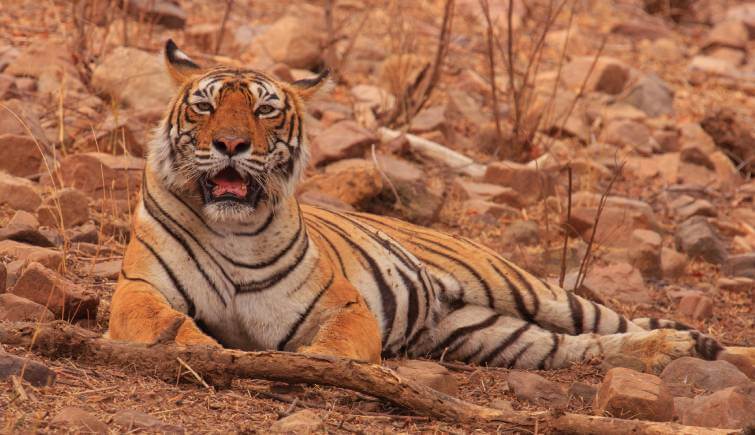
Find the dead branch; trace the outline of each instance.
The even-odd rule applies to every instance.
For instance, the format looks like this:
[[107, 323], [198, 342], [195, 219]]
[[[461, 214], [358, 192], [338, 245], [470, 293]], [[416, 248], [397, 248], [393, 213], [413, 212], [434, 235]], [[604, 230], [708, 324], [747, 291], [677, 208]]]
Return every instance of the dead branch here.
[[[460, 173], [479, 178], [484, 176], [486, 169], [485, 165], [480, 164], [466, 156], [437, 143], [409, 133], [405, 134], [411, 149], [428, 158], [443, 164]], [[382, 141], [386, 142], [401, 136], [401, 132], [383, 127], [378, 130]]]
[[531, 431], [549, 424], [555, 431], [566, 433], [589, 433], [728, 434], [732, 431], [684, 426], [678, 424], [628, 420], [572, 414], [566, 414], [554, 419], [545, 412], [506, 411], [479, 406], [450, 396], [400, 376], [391, 369], [374, 364], [339, 358], [276, 351], [246, 352], [206, 346], [182, 347], [171, 344], [144, 345], [103, 339], [99, 334], [61, 321], [44, 324], [29, 322], [0, 322], [0, 343], [25, 348], [48, 357], [73, 358], [93, 363], [121, 368], [125, 367], [173, 383], [179, 363], [190, 366], [195, 374], [215, 385], [227, 387], [234, 378], [262, 379], [292, 383], [321, 384], [347, 389], [385, 400], [424, 416], [455, 423], [509, 425]]
[[566, 223], [564, 230], [564, 241], [562, 251], [559, 281], [559, 286], [563, 288], [566, 271], [566, 260], [569, 237], [569, 230], [567, 227], [571, 219], [572, 201], [573, 177], [573, 173], [571, 165], [567, 165], [568, 175], [568, 195]]
[[225, 10], [218, 33], [216, 43], [215, 41], [214, 53], [215, 55], [219, 54], [226, 27], [232, 8], [233, 8], [234, 0], [227, 0], [226, 6]]
[[503, 146], [502, 142], [503, 138], [501, 125], [496, 77], [494, 45], [494, 32], [493, 25], [490, 13], [488, 0], [479, 0], [487, 26], [486, 30], [487, 48], [487, 56], [489, 71], [489, 77], [491, 88], [491, 96], [496, 132], [496, 153], [500, 152], [500, 148]]

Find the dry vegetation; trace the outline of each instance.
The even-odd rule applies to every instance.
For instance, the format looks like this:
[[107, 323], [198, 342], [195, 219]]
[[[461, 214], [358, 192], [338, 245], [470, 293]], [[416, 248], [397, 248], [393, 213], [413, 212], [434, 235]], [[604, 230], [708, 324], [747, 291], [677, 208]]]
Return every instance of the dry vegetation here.
[[[309, 132], [315, 143], [337, 123], [355, 120], [371, 139], [346, 154], [319, 142], [308, 175], [300, 196], [307, 201], [394, 215], [480, 241], [536, 273], [631, 317], [652, 316], [680, 319], [730, 346], [755, 346], [754, 298], [755, 259], [733, 267], [727, 259], [755, 252], [755, 184], [751, 179], [754, 163], [755, 64], [752, 14], [741, 47], [735, 30], [718, 38], [713, 31], [739, 1], [561, 0], [344, 0], [263, 2], [178, 0], [186, 21], [149, 12], [151, 6], [169, 1], [70, 0], [58, 1], [7, 0], [0, 3], [0, 168], [26, 180], [41, 202], [0, 197], [0, 242], [22, 209], [38, 220], [34, 230], [63, 258], [54, 267], [70, 284], [99, 298], [96, 317], [54, 313], [98, 334], [106, 332], [109, 302], [129, 232], [130, 215], [138, 189], [139, 170], [151, 130], [162, 115], [171, 86], [134, 52], [154, 61], [168, 37], [204, 64], [226, 63], [270, 71], [283, 79], [300, 79], [328, 66], [338, 80], [334, 92], [310, 107]], [[549, 403], [518, 398], [507, 383], [509, 370], [447, 364], [464, 401], [487, 407], [535, 412], [543, 425], [453, 422], [346, 389], [237, 378], [228, 387], [216, 389], [177, 364], [175, 382], [164, 382], [142, 364], [100, 364], [96, 359], [36, 354], [21, 344], [5, 345], [6, 352], [43, 363], [57, 374], [55, 385], [37, 388], [15, 378], [0, 381], [1, 431], [11, 433], [56, 432], [50, 421], [65, 406], [81, 407], [118, 433], [132, 430], [113, 416], [132, 408], [157, 418], [187, 432], [267, 432], [273, 422], [300, 409], [313, 409], [324, 424], [319, 430], [338, 433], [409, 432], [532, 432], [557, 430]], [[578, 382], [599, 385], [606, 369], [596, 362], [538, 374], [566, 386]], [[717, 240], [697, 251], [681, 242], [680, 229], [697, 214]], [[331, 161], [359, 157], [373, 172], [325, 172]], [[16, 254], [0, 251], [12, 287], [26, 265]], [[593, 415], [592, 404], [574, 396], [560, 412]], [[268, 41], [284, 44], [280, 29], [304, 34], [279, 50]], [[354, 193], [327, 187], [357, 179]], [[637, 229], [656, 233], [659, 243], [643, 239]], [[133, 50], [105, 68], [123, 46]], [[31, 154], [29, 169], [14, 163]]]

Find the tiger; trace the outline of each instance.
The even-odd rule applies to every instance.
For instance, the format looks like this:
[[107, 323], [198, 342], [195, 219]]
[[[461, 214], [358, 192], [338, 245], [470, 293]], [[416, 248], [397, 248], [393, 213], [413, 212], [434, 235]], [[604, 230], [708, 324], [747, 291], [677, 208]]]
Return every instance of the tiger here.
[[498, 253], [471, 240], [388, 217], [352, 211], [338, 211], [299, 203], [294, 193], [307, 165], [310, 151], [305, 124], [305, 105], [327, 90], [331, 81], [327, 70], [311, 78], [286, 83], [260, 71], [227, 66], [201, 67], [169, 39], [164, 48], [165, 65], [178, 90], [149, 144], [139, 198], [133, 214], [131, 233], [110, 307], [109, 334], [111, 339], [153, 344], [172, 329], [174, 343], [183, 346], [202, 345], [248, 351], [273, 350], [346, 358], [375, 363], [394, 357], [422, 358], [523, 369], [557, 369], [583, 362], [623, 355], [633, 356], [655, 372], [680, 356], [695, 356], [710, 360], [718, 358], [727, 350], [714, 339], [676, 322], [649, 318], [630, 320], [605, 306], [583, 298], [531, 274]]

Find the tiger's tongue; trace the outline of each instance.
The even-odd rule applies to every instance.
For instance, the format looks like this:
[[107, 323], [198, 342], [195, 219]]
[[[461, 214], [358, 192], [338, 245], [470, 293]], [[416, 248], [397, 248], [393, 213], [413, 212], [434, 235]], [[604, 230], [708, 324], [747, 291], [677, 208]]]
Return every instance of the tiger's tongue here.
[[246, 196], [247, 192], [247, 186], [243, 179], [231, 179], [221, 176], [217, 176], [210, 180], [215, 184], [212, 190], [212, 196], [219, 197], [227, 193], [231, 194], [237, 197], [242, 198]]

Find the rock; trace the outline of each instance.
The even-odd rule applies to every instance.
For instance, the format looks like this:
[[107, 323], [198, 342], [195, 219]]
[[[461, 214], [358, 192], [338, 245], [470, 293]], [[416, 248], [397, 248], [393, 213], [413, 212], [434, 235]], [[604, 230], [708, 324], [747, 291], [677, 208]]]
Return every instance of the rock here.
[[713, 217], [717, 216], [717, 209], [709, 202], [702, 199], [697, 199], [687, 195], [682, 195], [668, 203], [669, 207], [680, 220], [685, 220], [695, 216], [704, 216]]
[[507, 381], [510, 387], [518, 399], [546, 406], [555, 409], [563, 409], [568, 407], [569, 398], [567, 394], [567, 388], [563, 385], [548, 380], [536, 374], [522, 371], [510, 371]]
[[579, 102], [575, 105], [573, 101], [578, 100], [574, 92], [561, 90], [553, 99], [550, 90], [544, 94], [538, 93], [534, 104], [531, 113], [546, 112], [552, 115], [545, 117], [541, 126], [542, 131], [551, 136], [560, 137], [575, 137], [584, 143], [590, 143], [591, 137], [591, 132], [585, 111], [584, 105]]
[[37, 210], [38, 217], [41, 225], [57, 228], [66, 228], [81, 225], [89, 219], [89, 199], [87, 195], [75, 188], [64, 188], [53, 193], [51, 197], [46, 200], [44, 205]]
[[661, 263], [662, 275], [664, 279], [676, 279], [682, 276], [685, 272], [688, 261], [687, 256], [673, 249], [665, 247], [661, 249]]
[[350, 92], [355, 100], [355, 104], [364, 106], [376, 114], [388, 112], [395, 106], [396, 100], [395, 96], [383, 89], [373, 85], [360, 84], [351, 88]]
[[690, 257], [694, 258], [699, 257], [710, 263], [716, 264], [720, 264], [724, 262], [728, 255], [724, 244], [704, 217], [698, 216], [693, 216], [680, 224], [677, 228], [675, 236], [676, 247], [687, 254]]
[[72, 61], [74, 57], [67, 43], [59, 38], [54, 36], [35, 42], [24, 48], [18, 58], [9, 66], [5, 72], [15, 76], [36, 79], [36, 91], [47, 96], [59, 91], [65, 76], [66, 93], [76, 93], [84, 90], [84, 86], [78, 79], [79, 75]]
[[72, 228], [66, 229], [66, 238], [72, 243], [83, 242], [97, 244], [99, 240], [99, 228], [91, 223], [86, 223], [86, 224]]
[[266, 51], [275, 62], [283, 63], [293, 68], [308, 69], [313, 69], [321, 63], [322, 45], [324, 36], [320, 24], [325, 21], [314, 18], [323, 14], [321, 10], [308, 19], [287, 14], [271, 25], [261, 34], [256, 38], [256, 42]]
[[734, 107], [716, 107], [708, 110], [700, 124], [702, 128], [712, 139], [716, 145], [734, 158], [737, 163], [746, 162], [741, 170], [755, 173], [755, 128], [750, 114], [745, 110], [741, 110]]
[[0, 204], [4, 204], [13, 209], [29, 211], [34, 211], [41, 204], [42, 200], [34, 183], [24, 178], [16, 177], [0, 171]]
[[709, 319], [713, 314], [713, 300], [709, 297], [705, 296], [702, 292], [693, 292], [682, 297], [677, 308], [677, 312], [682, 315], [695, 320], [702, 320]]
[[645, 279], [659, 279], [662, 275], [661, 258], [662, 238], [658, 233], [651, 231], [642, 229], [638, 229], [632, 232], [633, 242], [629, 249], [629, 258], [633, 266], [638, 269]]
[[753, 279], [755, 279], [755, 253], [748, 253], [737, 255], [729, 256], [722, 266], [721, 272], [727, 276], [742, 277]]
[[11, 240], [23, 243], [44, 247], [52, 247], [56, 245], [35, 227], [20, 223], [11, 223], [0, 229], [0, 240]]
[[[578, 91], [589, 74], [590, 75], [585, 88], [586, 91], [595, 91], [610, 94], [619, 94], [623, 89], [629, 78], [629, 68], [621, 61], [617, 59], [605, 56], [600, 57], [596, 63], [593, 56], [584, 56], [576, 58], [564, 66], [561, 75], [561, 79], [568, 88], [573, 91]], [[591, 66], [595, 63], [594, 67]]]
[[452, 374], [444, 367], [439, 364], [430, 361], [412, 360], [401, 360], [398, 364], [396, 371], [399, 375], [412, 380], [449, 395], [453, 396], [457, 396], [459, 392], [456, 380]]
[[[122, 199], [127, 199], [139, 191], [144, 163], [143, 159], [124, 155], [117, 156], [93, 152], [69, 155], [60, 162], [60, 167], [55, 176], [61, 179], [65, 187], [72, 187], [80, 190], [88, 195], [92, 200], [99, 200], [103, 198]], [[53, 185], [53, 180], [47, 175], [40, 180], [43, 185]]]
[[483, 200], [477, 200], [473, 199], [462, 202], [462, 215], [477, 217], [481, 217], [486, 222], [493, 224], [499, 224], [498, 220], [502, 217], [517, 217], [520, 215], [519, 211], [508, 206]]
[[[594, 238], [602, 244], [623, 248], [631, 242], [631, 234], [636, 229], [645, 229], [656, 230], [660, 228], [652, 209], [646, 202], [615, 196], [608, 196], [606, 200], [606, 204], [600, 217]], [[586, 240], [590, 238], [593, 227], [596, 221], [597, 211], [601, 195], [583, 191], [573, 194], [573, 207], [571, 217], [568, 223], [575, 231], [583, 236]]]
[[0, 137], [0, 171], [4, 171], [12, 175], [20, 177], [25, 177], [38, 174], [42, 172], [42, 165], [44, 157], [42, 151], [33, 138], [24, 135], [8, 134], [2, 134]]
[[185, 433], [185, 429], [181, 427], [166, 423], [161, 420], [143, 412], [130, 409], [118, 411], [112, 418], [112, 421], [126, 429], [125, 430], [130, 432], [138, 429], [160, 433], [182, 434]]
[[355, 211], [356, 209], [351, 205], [346, 203], [338, 198], [314, 188], [309, 190], [298, 192], [297, 197], [300, 203], [317, 206], [322, 208], [334, 210]]
[[607, 125], [600, 134], [600, 141], [617, 146], [622, 147], [626, 146], [639, 149], [646, 149], [651, 138], [650, 131], [644, 124], [629, 120], [617, 120]]
[[748, 33], [750, 39], [755, 39], [755, 6], [751, 3], [746, 3], [731, 7], [726, 11], [726, 19], [732, 21], [737, 21], [741, 22], [746, 26]]
[[32, 360], [4, 353], [0, 348], [0, 379], [6, 379], [12, 376], [21, 377], [35, 387], [51, 386], [55, 381], [56, 377], [56, 373], [43, 364]]
[[720, 278], [717, 282], [718, 289], [736, 292], [745, 294], [755, 289], [755, 279], [743, 277], [736, 277], [734, 278]]
[[76, 432], [84, 433], [109, 434], [107, 425], [89, 413], [80, 408], [74, 407], [63, 407], [58, 413], [49, 423], [50, 427], [58, 428], [64, 431], [78, 433]]
[[506, 244], [513, 245], [535, 245], [539, 243], [540, 239], [540, 233], [538, 224], [534, 221], [528, 220], [529, 221], [516, 220], [507, 225], [503, 234], [503, 239]]
[[8, 256], [26, 262], [37, 262], [49, 268], [54, 269], [60, 268], [63, 260], [63, 256], [60, 252], [49, 249], [25, 244], [10, 240], [0, 241], [0, 256]]
[[184, 28], [187, 19], [187, 15], [178, 2], [167, 0], [127, 0], [121, 7], [133, 17], [137, 19], [152, 23], [156, 23], [171, 29], [180, 29]]
[[722, 360], [708, 361], [692, 357], [682, 357], [674, 360], [666, 366], [659, 377], [666, 383], [679, 383], [692, 385], [695, 389], [702, 389], [712, 393], [729, 387], [745, 384], [750, 382], [747, 376], [730, 363]]
[[442, 178], [428, 175], [416, 165], [408, 161], [387, 154], [376, 154], [376, 159], [383, 174], [391, 183], [383, 183], [383, 195], [395, 201], [395, 195], [391, 187], [395, 188], [401, 201], [400, 211], [405, 218], [413, 222], [423, 223], [432, 221], [437, 215], [444, 201], [445, 184]]
[[[0, 321], [17, 321], [40, 322], [44, 323], [55, 320], [54, 314], [45, 307], [34, 302], [11, 293], [2, 293], [0, 296]], [[1, 287], [5, 282], [5, 276], [0, 276], [2, 283]]]
[[96, 277], [106, 279], [113, 280], [117, 279], [120, 273], [122, 266], [122, 260], [109, 260], [107, 261], [99, 262], [89, 269], [90, 274]]
[[592, 404], [597, 393], [597, 386], [581, 382], [574, 382], [569, 386], [568, 394], [570, 398], [576, 398], [584, 404]]
[[426, 108], [419, 112], [416, 116], [412, 118], [409, 131], [412, 133], [423, 133], [438, 130], [440, 130], [445, 127], [446, 120], [446, 116], [445, 114], [446, 110], [445, 106], [438, 105]]
[[518, 192], [512, 188], [489, 183], [484, 183], [468, 181], [457, 177], [452, 185], [448, 196], [453, 196], [460, 200], [467, 200], [471, 199], [488, 201], [501, 204], [505, 204], [514, 207], [521, 207], [522, 205]]
[[138, 110], [147, 110], [157, 107], [166, 107], [175, 93], [175, 87], [167, 72], [161, 57], [132, 47], [117, 47], [105, 57], [94, 69], [92, 76], [92, 86], [99, 91], [105, 93], [115, 100], [131, 108]]
[[593, 407], [595, 415], [609, 415], [616, 418], [635, 418], [654, 421], [670, 421], [673, 413], [673, 401], [670, 393], [659, 377], [650, 374], [640, 373], [630, 369], [622, 368], [613, 368], [607, 373], [596, 394]]
[[17, 210], [14, 214], [8, 223], [8, 225], [20, 225], [32, 228], [36, 228], [39, 227], [39, 222], [36, 217], [32, 214], [28, 212], [21, 210]]
[[689, 72], [692, 74], [707, 74], [735, 78], [739, 78], [734, 70], [731, 63], [727, 60], [717, 58], [712, 56], [698, 55], [693, 58], [688, 67]]
[[342, 121], [331, 126], [322, 131], [312, 142], [313, 151], [312, 154], [312, 165], [323, 165], [338, 160], [350, 158], [359, 158], [364, 156], [366, 151], [370, 149], [371, 145], [378, 142], [378, 138], [371, 132], [363, 128], [353, 121]]
[[[645, 286], [641, 272], [627, 263], [613, 263], [603, 267], [594, 266], [587, 276], [584, 281], [583, 286], [591, 290], [605, 299], [612, 298], [616, 299], [621, 302], [634, 304], [641, 303], [651, 303], [653, 299], [651, 291]], [[573, 283], [570, 285], [565, 286], [572, 289]]]
[[99, 302], [99, 297], [91, 291], [83, 289], [37, 262], [31, 262], [22, 272], [16, 283], [10, 292], [19, 296], [24, 297], [45, 306], [59, 318], [70, 319], [78, 319], [83, 318], [96, 319]]
[[484, 178], [485, 182], [512, 188], [520, 194], [520, 199], [526, 204], [533, 204], [553, 194], [554, 192], [554, 184], [552, 179], [549, 175], [542, 171], [524, 164], [508, 161], [494, 162], [488, 165], [486, 171]]
[[275, 422], [269, 429], [271, 433], [313, 433], [323, 429], [324, 425], [322, 420], [315, 412], [308, 409], [298, 411]]
[[85, 135], [75, 142], [74, 148], [81, 152], [101, 152], [112, 155], [117, 155], [128, 154], [137, 157], [145, 157], [146, 147], [139, 139], [133, 125], [137, 121], [120, 113], [119, 117], [108, 116], [104, 122], [98, 126], [96, 130]]
[[301, 183], [299, 187], [299, 192], [305, 192], [311, 190], [319, 191], [336, 198], [341, 201], [352, 206], [377, 196], [383, 190], [383, 180], [378, 170], [372, 162], [361, 159], [346, 159], [328, 166], [325, 173], [312, 176]]
[[37, 139], [44, 148], [49, 142], [46, 136], [45, 131], [40, 124], [39, 116], [31, 110], [28, 104], [16, 99], [3, 101], [4, 108], [0, 108], [0, 134], [9, 134], [22, 136]]
[[664, 115], [673, 115], [673, 104], [674, 94], [672, 89], [668, 84], [655, 74], [649, 74], [644, 76], [626, 92], [622, 99], [622, 101], [636, 107], [644, 112], [651, 117], [656, 117]]
[[628, 355], [618, 354], [606, 357], [600, 362], [600, 367], [603, 372], [607, 372], [614, 368], [624, 368], [639, 372], [649, 372], [648, 367], [646, 363], [639, 358]]
[[7, 285], [7, 276], [8, 278], [7, 268], [4, 263], [0, 263], [0, 293], [1, 293], [5, 292]]
[[755, 414], [753, 410], [755, 406], [755, 382], [747, 385], [742, 385], [721, 390], [707, 396], [701, 396], [694, 399], [688, 399], [674, 403], [683, 403], [683, 406], [677, 406], [680, 424], [689, 426], [712, 427], [734, 429], [742, 429], [755, 424]]
[[611, 29], [611, 33], [625, 36], [633, 39], [642, 40], [644, 39], [653, 40], [661, 38], [667, 38], [672, 35], [668, 28], [664, 25], [662, 21], [656, 21], [638, 20], [621, 20], [614, 25]]
[[720, 47], [731, 48], [743, 51], [746, 51], [749, 36], [748, 31], [743, 22], [738, 20], [726, 20], [716, 24], [709, 33], [702, 46], [703, 52], [709, 52], [710, 49]]

